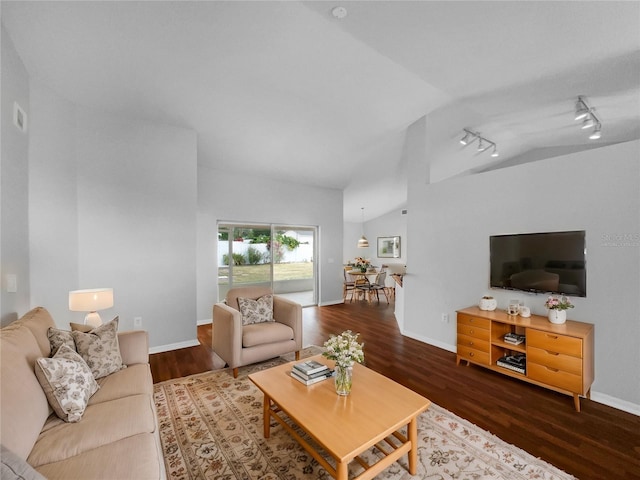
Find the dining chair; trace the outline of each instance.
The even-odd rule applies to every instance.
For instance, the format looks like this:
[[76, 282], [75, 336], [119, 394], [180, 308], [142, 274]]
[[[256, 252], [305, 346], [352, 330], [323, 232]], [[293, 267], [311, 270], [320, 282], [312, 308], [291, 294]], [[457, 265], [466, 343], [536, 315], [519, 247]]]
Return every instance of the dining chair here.
[[389, 298], [387, 293], [385, 284], [386, 276], [387, 271], [380, 271], [376, 276], [374, 282], [367, 281], [367, 284], [356, 285], [357, 289], [362, 291], [366, 296], [370, 304], [371, 302], [373, 293], [375, 293], [378, 302], [380, 301], [379, 296], [379, 292], [382, 291], [383, 292], [388, 304], [389, 302]]
[[355, 281], [348, 273], [351, 269], [351, 267], [344, 267], [343, 272], [344, 277], [343, 286], [343, 301], [346, 301], [347, 297], [350, 293], [352, 298], [355, 290]]

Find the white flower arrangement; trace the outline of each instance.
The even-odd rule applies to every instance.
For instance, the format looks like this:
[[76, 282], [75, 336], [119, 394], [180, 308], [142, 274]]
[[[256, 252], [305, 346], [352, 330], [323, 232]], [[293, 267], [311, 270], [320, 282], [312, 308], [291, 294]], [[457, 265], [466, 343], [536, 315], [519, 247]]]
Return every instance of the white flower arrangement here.
[[352, 366], [354, 362], [362, 363], [364, 360], [363, 344], [357, 341], [359, 334], [355, 334], [348, 330], [337, 336], [333, 335], [324, 344], [326, 350], [322, 355], [329, 359], [334, 360], [337, 367], [344, 368]]

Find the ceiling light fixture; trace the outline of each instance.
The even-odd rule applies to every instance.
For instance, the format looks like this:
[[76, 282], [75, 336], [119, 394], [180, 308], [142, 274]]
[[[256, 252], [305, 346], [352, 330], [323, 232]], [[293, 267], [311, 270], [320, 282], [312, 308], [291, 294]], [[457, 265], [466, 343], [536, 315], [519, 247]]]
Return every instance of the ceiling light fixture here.
[[471, 143], [477, 139], [478, 143], [477, 152], [484, 152], [493, 147], [493, 150], [491, 154], [492, 157], [498, 157], [499, 155], [496, 143], [491, 141], [484, 137], [478, 132], [474, 132], [465, 128], [463, 130], [465, 135], [460, 141], [461, 144], [465, 146]]
[[593, 132], [589, 135], [589, 139], [596, 140], [601, 138], [601, 132], [602, 124], [595, 112], [595, 108], [589, 106], [586, 97], [582, 96], [578, 96], [576, 103], [576, 111], [575, 120], [582, 120], [581, 129], [587, 129], [593, 127]]
[[364, 207], [361, 207], [362, 213], [362, 235], [360, 239], [358, 240], [357, 247], [360, 248], [367, 248], [369, 247], [369, 243], [367, 239], [364, 234]]

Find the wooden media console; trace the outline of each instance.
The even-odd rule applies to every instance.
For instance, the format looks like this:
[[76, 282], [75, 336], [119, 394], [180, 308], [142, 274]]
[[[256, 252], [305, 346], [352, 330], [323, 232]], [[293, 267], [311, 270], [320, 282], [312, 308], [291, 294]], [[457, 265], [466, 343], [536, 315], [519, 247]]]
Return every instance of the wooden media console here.
[[[590, 397], [590, 391], [594, 378], [594, 328], [592, 324], [568, 320], [564, 325], [553, 324], [545, 317], [534, 315], [527, 318], [509, 315], [504, 311], [484, 311], [476, 307], [471, 307], [457, 311], [457, 365], [462, 360], [531, 383], [565, 394], [573, 396], [576, 411], [580, 412], [580, 396]], [[524, 374], [498, 365], [498, 361], [506, 355], [526, 355]], [[506, 333], [514, 333], [525, 336], [525, 342], [515, 346], [503, 340]]]

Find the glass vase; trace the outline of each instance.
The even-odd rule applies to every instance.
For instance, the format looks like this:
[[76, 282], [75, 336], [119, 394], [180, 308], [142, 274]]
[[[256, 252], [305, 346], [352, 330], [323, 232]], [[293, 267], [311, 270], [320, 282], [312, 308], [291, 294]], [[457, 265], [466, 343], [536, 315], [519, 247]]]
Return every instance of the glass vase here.
[[341, 396], [345, 396], [349, 395], [351, 390], [352, 384], [352, 379], [353, 367], [349, 366], [345, 367], [336, 365], [335, 370], [335, 377], [334, 375], [336, 393]]

